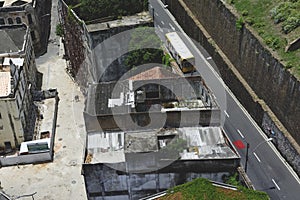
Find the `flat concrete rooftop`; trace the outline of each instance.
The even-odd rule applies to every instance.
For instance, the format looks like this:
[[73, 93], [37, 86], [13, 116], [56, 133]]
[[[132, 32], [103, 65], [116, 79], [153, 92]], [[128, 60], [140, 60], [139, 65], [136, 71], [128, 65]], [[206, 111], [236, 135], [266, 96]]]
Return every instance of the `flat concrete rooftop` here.
[[135, 15], [129, 16], [124, 16], [120, 19], [105, 22], [97, 23], [93, 23], [86, 25], [87, 29], [88, 32], [90, 33], [107, 30], [113, 28], [124, 26], [130, 26], [142, 24], [151, 22], [152, 20], [152, 19], [148, 12], [143, 12]]
[[171, 111], [194, 110], [209, 110], [217, 108], [218, 110], [218, 106], [212, 94], [210, 93], [208, 88], [203, 83], [201, 76], [195, 76], [193, 77], [179, 77], [155, 79], [136, 80], [129, 79], [116, 82], [107, 82], [96, 84], [90, 84], [85, 111], [88, 115], [94, 116], [109, 115], [119, 113], [121, 114], [128, 113], [149, 112], [149, 106], [151, 106], [152, 111], [164, 112]]

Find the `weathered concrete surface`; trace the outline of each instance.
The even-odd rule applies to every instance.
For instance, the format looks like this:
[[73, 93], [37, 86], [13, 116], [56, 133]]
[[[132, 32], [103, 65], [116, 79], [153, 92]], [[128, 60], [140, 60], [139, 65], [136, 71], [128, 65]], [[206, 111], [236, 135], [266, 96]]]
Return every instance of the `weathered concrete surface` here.
[[[62, 59], [62, 55], [58, 55], [59, 49], [59, 39], [55, 35], [55, 26], [57, 22], [57, 1], [53, 1], [52, 14], [51, 20], [52, 24], [50, 43], [48, 47], [48, 52], [37, 60], [38, 70], [44, 73], [43, 89], [54, 88], [58, 89], [60, 100], [58, 111], [57, 127], [56, 131], [54, 161], [51, 163], [32, 165], [26, 165], [0, 168], [0, 179], [2, 188], [7, 194], [17, 196], [37, 192], [34, 199], [44, 200], [48, 200], [65, 199], [63, 200], [74, 199], [79, 200], [86, 199], [86, 195], [83, 176], [81, 174], [81, 164], [83, 160], [83, 152], [85, 144], [85, 131], [82, 113], [84, 105], [83, 98], [79, 91], [65, 71], [65, 60]], [[74, 101], [74, 95], [79, 95], [79, 101]], [[31, 197], [21, 199], [28, 200], [32, 199]]]
[[[282, 155], [286, 158], [297, 172], [299, 174], [297, 164], [300, 159], [299, 156], [300, 148], [298, 144], [300, 141], [300, 124], [297, 119], [299, 119], [300, 115], [300, 84], [283, 66], [274, 56], [276, 55], [263, 46], [257, 35], [247, 28], [243, 27], [241, 32], [235, 28], [236, 14], [228, 8], [219, 0], [210, 1], [206, 0], [197, 1], [183, 0], [172, 1], [166, 0], [169, 9], [189, 36], [199, 42], [207, 51], [212, 57], [217, 65], [222, 77], [225, 82], [258, 124], [262, 127], [265, 114], [269, 116], [285, 139], [280, 141], [289, 142], [289, 148], [281, 151]], [[299, 155], [293, 158], [289, 155]], [[277, 144], [284, 147], [284, 143]]]

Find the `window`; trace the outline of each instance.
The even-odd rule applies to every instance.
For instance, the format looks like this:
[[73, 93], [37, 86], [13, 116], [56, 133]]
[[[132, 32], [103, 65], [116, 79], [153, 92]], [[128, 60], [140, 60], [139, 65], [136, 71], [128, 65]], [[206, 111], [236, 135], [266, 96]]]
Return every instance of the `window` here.
[[12, 150], [11, 142], [4, 142], [5, 146], [5, 153], [9, 153], [13, 151]]
[[0, 25], [5, 25], [5, 22], [3, 18], [0, 18]]
[[3, 125], [0, 125], [0, 130], [3, 130]]
[[2, 119], [2, 116], [0, 112], [0, 119]]
[[13, 24], [13, 19], [12, 18], [8, 18], [8, 22], [9, 24]]
[[17, 17], [16, 19], [16, 23], [19, 24], [23, 23], [22, 22], [20, 17]]
[[33, 22], [31, 14], [29, 14], [27, 15], [29, 24], [32, 24]]
[[33, 41], [37, 39], [36, 38], [34, 31], [31, 31], [31, 37]]

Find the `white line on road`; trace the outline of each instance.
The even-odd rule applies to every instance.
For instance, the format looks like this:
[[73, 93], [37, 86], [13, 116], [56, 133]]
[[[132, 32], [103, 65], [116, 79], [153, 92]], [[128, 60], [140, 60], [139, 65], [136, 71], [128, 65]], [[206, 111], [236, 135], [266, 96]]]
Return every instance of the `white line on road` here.
[[258, 161], [258, 162], [262, 162], [261, 161], [255, 152], [253, 153], [256, 158]]
[[237, 131], [242, 138], [244, 138], [244, 136], [240, 131], [238, 128]]
[[272, 179], [273, 184], [274, 183], [278, 190], [280, 190], [280, 188], [277, 183], [276, 183], [274, 179]]
[[158, 13], [156, 13], [154, 14], [158, 17], [159, 16]]
[[[237, 99], [233, 94], [232, 92], [224, 82], [217, 72], [214, 69], [211, 65], [205, 58], [199, 50], [187, 35], [178, 23], [175, 18], [170, 12], [169, 10], [165, 10], [165, 11], [170, 18], [171, 19], [172, 19], [179, 31], [183, 33], [192, 47], [197, 51], [200, 56], [205, 62], [211, 70], [214, 75], [219, 79], [221, 83], [225, 88], [225, 89], [228, 93], [233, 99], [238, 106], [239, 106], [250, 121], [255, 127], [260, 134], [264, 139], [267, 139], [267, 136], [265, 134], [251, 116], [248, 112]], [[272, 149], [273, 151], [278, 157], [281, 161], [287, 168], [298, 183], [300, 184], [300, 180], [298, 176], [294, 170], [292, 168], [285, 160], [281, 155], [279, 152], [272, 143], [268, 143], [268, 144]], [[163, 5], [162, 1], [158, 1], [161, 6], [163, 6]]]
[[224, 111], [225, 115], [229, 118], [229, 115], [225, 109]]
[[163, 26], [165, 24], [162, 20], [161, 23]]
[[171, 23], [169, 23], [169, 25], [174, 32], [175, 30], [174, 25], [173, 27]]

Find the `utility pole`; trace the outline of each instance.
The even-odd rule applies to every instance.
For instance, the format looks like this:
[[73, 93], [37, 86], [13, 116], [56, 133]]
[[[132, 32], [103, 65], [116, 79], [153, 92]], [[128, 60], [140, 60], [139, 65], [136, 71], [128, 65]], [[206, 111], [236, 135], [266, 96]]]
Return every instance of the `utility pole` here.
[[154, 8], [152, 6], [152, 13], [153, 23], [155, 21], [154, 16], [155, 18]]
[[246, 154], [245, 168], [245, 174], [247, 171], [248, 157], [248, 153], [249, 149], [250, 146], [248, 142], [245, 143], [247, 143]]
[[[248, 157], [249, 152], [249, 148], [250, 146], [248, 142], [245, 143], [247, 143], [246, 154], [245, 168], [245, 172], [247, 172]], [[264, 143], [271, 141], [272, 141], [273, 138], [268, 138], [268, 139], [261, 142], [257, 145], [256, 146], [253, 150], [252, 153], [261, 145]]]

